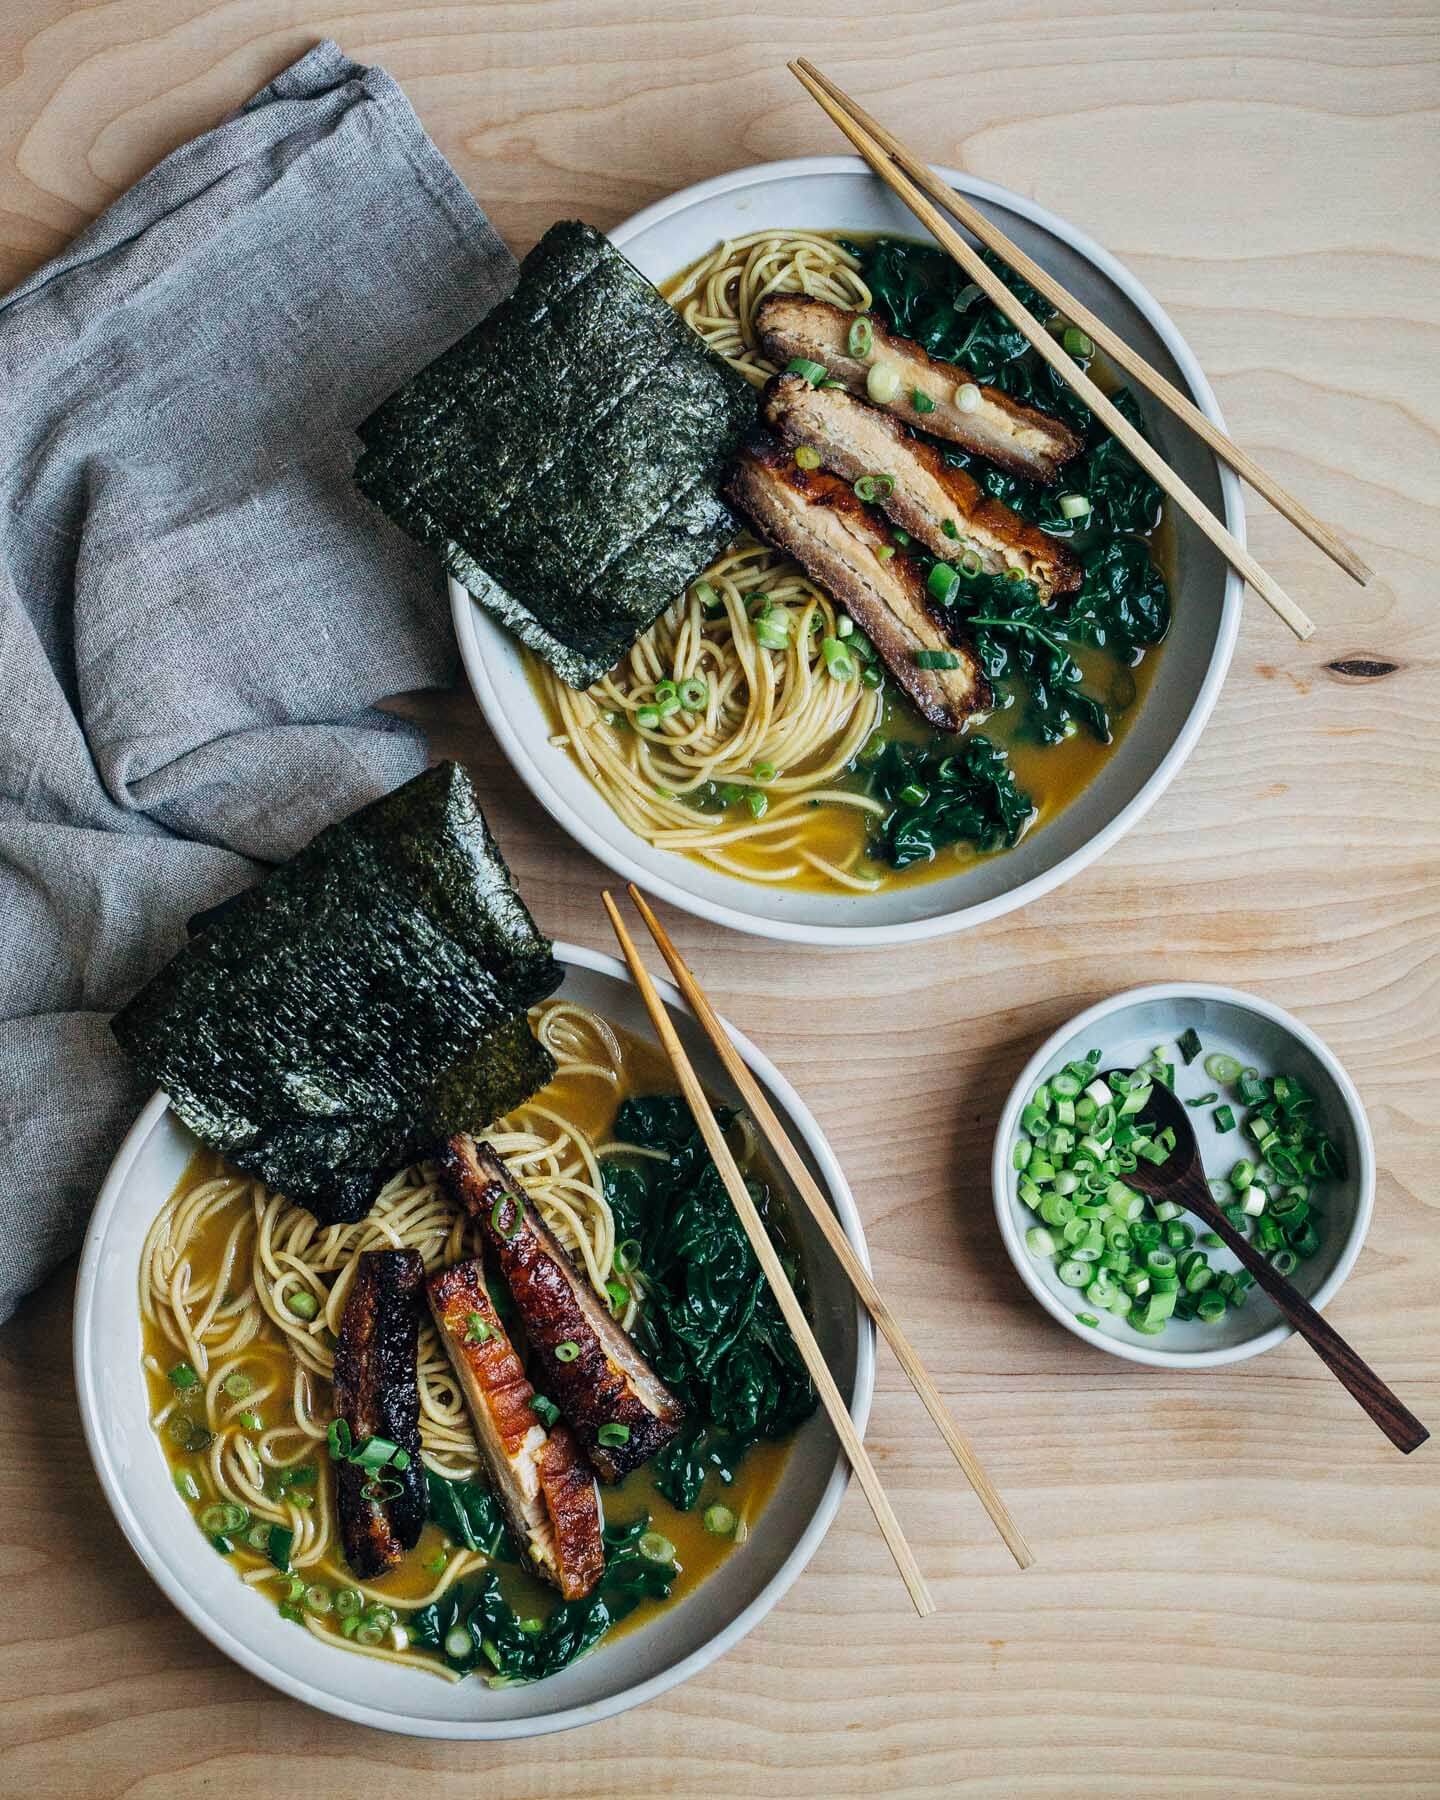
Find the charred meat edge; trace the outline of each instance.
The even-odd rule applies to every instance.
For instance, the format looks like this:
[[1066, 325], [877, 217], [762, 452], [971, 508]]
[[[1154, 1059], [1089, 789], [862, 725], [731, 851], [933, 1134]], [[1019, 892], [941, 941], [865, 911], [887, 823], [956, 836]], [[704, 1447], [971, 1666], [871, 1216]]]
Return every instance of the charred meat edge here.
[[967, 548], [974, 550], [988, 575], [1016, 571], [1035, 584], [1045, 599], [1077, 590], [1083, 580], [1083, 568], [1069, 548], [983, 491], [967, 472], [951, 467], [934, 447], [916, 438], [886, 412], [841, 390], [815, 388], [798, 372], [774, 376], [764, 389], [763, 414], [782, 442], [815, 448], [824, 467], [852, 483], [867, 475], [886, 474], [895, 483], [891, 494], [875, 501], [890, 517], [940, 559], [953, 560]]
[[[390, 1440], [410, 1455], [407, 1469], [387, 1468], [378, 1475], [347, 1461], [335, 1463], [337, 1510], [342, 1547], [349, 1566], [362, 1580], [372, 1580], [394, 1567], [419, 1540], [428, 1513], [419, 1432], [419, 1394], [417, 1373], [418, 1297], [425, 1275], [420, 1254], [407, 1248], [362, 1252], [342, 1316], [333, 1365], [336, 1415], [344, 1420], [356, 1445], [375, 1436]], [[399, 1485], [401, 1492], [387, 1500], [376, 1499], [374, 1492], [381, 1482]]]
[[[982, 456], [1011, 473], [1050, 486], [1062, 467], [1083, 448], [1082, 438], [1066, 424], [993, 388], [976, 382], [963, 366], [934, 359], [916, 342], [891, 332], [877, 316], [869, 315], [873, 336], [871, 348], [863, 357], [849, 351], [849, 334], [858, 314], [822, 300], [786, 294], [768, 296], [757, 310], [755, 325], [764, 353], [779, 366], [798, 356], [824, 364], [829, 376], [854, 394], [865, 394], [868, 368], [881, 362], [897, 369], [901, 390], [886, 409], [908, 423]], [[981, 403], [973, 412], [962, 411], [955, 399], [958, 386], [978, 385]], [[932, 412], [916, 412], [912, 397], [917, 390], [933, 402]]]
[[[572, 1428], [602, 1481], [613, 1484], [654, 1455], [673, 1438], [684, 1416], [681, 1405], [612, 1318], [492, 1148], [461, 1134], [448, 1141], [439, 1158], [440, 1174], [452, 1196], [479, 1223], [520, 1316], [542, 1386]], [[626, 1427], [629, 1435], [622, 1444], [601, 1443], [597, 1434], [607, 1423]], [[555, 1349], [572, 1343], [578, 1352], [569, 1362], [557, 1359]]]
[[[431, 1312], [467, 1404], [492, 1486], [506, 1514], [513, 1537], [537, 1573], [558, 1587], [564, 1599], [580, 1598], [593, 1588], [604, 1568], [601, 1510], [594, 1472], [569, 1429], [561, 1423], [548, 1432], [533, 1408], [535, 1392], [490, 1300], [479, 1258], [445, 1268], [429, 1279], [427, 1291]], [[485, 1335], [477, 1341], [477, 1321]]]
[[[967, 717], [990, 706], [992, 693], [969, 647], [952, 640], [931, 609], [925, 579], [916, 563], [899, 550], [885, 562], [875, 552], [890, 545], [888, 533], [845, 482], [824, 470], [799, 470], [790, 451], [772, 442], [750, 444], [740, 453], [725, 490], [768, 540], [798, 561], [808, 574], [846, 608], [868, 634], [885, 663], [925, 719], [940, 732], [958, 732]], [[929, 670], [916, 663], [917, 651], [952, 651], [960, 661], [954, 670]]]

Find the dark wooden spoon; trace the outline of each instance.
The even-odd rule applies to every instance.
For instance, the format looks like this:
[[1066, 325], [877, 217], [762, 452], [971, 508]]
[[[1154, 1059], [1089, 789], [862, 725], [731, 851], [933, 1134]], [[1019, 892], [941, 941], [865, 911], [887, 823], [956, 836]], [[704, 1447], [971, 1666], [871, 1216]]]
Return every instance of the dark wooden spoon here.
[[1175, 1134], [1175, 1147], [1163, 1164], [1152, 1164], [1143, 1159], [1125, 1179], [1129, 1185], [1151, 1197], [1170, 1200], [1186, 1208], [1222, 1240], [1367, 1413], [1401, 1452], [1409, 1453], [1424, 1443], [1430, 1434], [1401, 1401], [1285, 1277], [1279, 1274], [1267, 1257], [1229, 1223], [1211, 1195], [1191, 1120], [1182, 1102], [1162, 1083], [1157, 1080], [1138, 1119], [1157, 1132], [1169, 1127]]

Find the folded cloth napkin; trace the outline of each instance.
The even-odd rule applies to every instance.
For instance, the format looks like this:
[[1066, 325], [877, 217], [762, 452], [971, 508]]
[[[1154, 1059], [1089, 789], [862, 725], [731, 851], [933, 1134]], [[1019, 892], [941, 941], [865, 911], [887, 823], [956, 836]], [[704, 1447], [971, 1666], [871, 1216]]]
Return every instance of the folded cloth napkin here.
[[0, 1319], [78, 1242], [102, 1172], [144, 1094], [108, 1033], [108, 1016], [181, 945], [186, 916], [253, 882], [259, 862], [282, 860], [327, 824], [424, 767], [424, 740], [372, 705], [387, 695], [450, 680], [454, 650], [432, 560], [374, 513], [353, 489], [354, 426], [510, 290], [515, 263], [385, 72], [356, 65], [325, 42], [221, 125], [168, 157], [50, 263], [0, 302], [0, 1105]]

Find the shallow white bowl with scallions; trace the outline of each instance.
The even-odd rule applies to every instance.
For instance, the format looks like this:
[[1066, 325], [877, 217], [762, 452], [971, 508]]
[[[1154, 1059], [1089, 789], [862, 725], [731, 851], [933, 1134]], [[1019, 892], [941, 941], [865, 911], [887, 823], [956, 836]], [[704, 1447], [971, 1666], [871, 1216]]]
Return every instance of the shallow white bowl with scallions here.
[[[1092, 1346], [1135, 1362], [1166, 1368], [1211, 1367], [1251, 1357], [1284, 1342], [1292, 1330], [1265, 1294], [1251, 1285], [1237, 1304], [1229, 1281], [1225, 1309], [1217, 1318], [1168, 1318], [1160, 1331], [1145, 1333], [1059, 1276], [1061, 1233], [1023, 1200], [1016, 1145], [1026, 1139], [1023, 1121], [1038, 1092], [1066, 1070], [1068, 1064], [1089, 1062], [1095, 1073], [1164, 1064], [1194, 1126], [1197, 1144], [1217, 1199], [1237, 1205], [1248, 1199], [1251, 1218], [1277, 1184], [1249, 1122], [1258, 1108], [1241, 1097], [1239, 1071], [1265, 1083], [1278, 1076], [1299, 1084], [1313, 1099], [1304, 1116], [1331, 1139], [1344, 1170], [1309, 1182], [1305, 1205], [1319, 1244], [1287, 1270], [1292, 1283], [1321, 1310], [1354, 1268], [1369, 1225], [1375, 1190], [1374, 1144], [1364, 1107], [1350, 1077], [1324, 1042], [1299, 1020], [1263, 999], [1226, 987], [1175, 983], [1132, 989], [1101, 1002], [1062, 1026], [1040, 1047], [1017, 1079], [998, 1123], [992, 1162], [994, 1199], [1002, 1240], [1023, 1282], [1049, 1314]], [[1217, 1294], [1239, 1267], [1229, 1250], [1198, 1237], [1180, 1256], [1201, 1248], [1213, 1273], [1206, 1287]], [[1205, 1227], [1183, 1213], [1179, 1221], [1198, 1235]]]

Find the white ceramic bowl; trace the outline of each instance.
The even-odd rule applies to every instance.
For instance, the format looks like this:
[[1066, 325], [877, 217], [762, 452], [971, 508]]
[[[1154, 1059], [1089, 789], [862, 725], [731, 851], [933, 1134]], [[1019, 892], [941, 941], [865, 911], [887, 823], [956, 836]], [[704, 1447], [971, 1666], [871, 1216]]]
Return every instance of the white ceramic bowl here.
[[[605, 1718], [658, 1694], [711, 1663], [763, 1618], [806, 1566], [836, 1514], [849, 1474], [823, 1413], [801, 1427], [780, 1483], [747, 1543], [692, 1593], [545, 1682], [494, 1692], [473, 1678], [457, 1684], [342, 1652], [283, 1621], [272, 1604], [249, 1589], [188, 1519], [147, 1416], [138, 1302], [140, 1252], [148, 1227], [185, 1169], [195, 1144], [158, 1093], [140, 1115], [107, 1174], [86, 1240], [78, 1280], [74, 1333], [76, 1380], [87, 1443], [107, 1499], [133, 1548], [170, 1599], [195, 1626], [242, 1666], [297, 1699], [360, 1724], [421, 1736], [486, 1739], [528, 1736]], [[873, 1332], [816, 1227], [797, 1201], [794, 1214], [807, 1258], [815, 1331], [862, 1434], [873, 1390]], [[745, 1037], [727, 1026], [735, 1045], [785, 1121], [859, 1255], [869, 1263], [861, 1224], [842, 1171], [810, 1113], [782, 1075]], [[559, 943], [555, 953], [567, 970], [562, 993], [642, 1035], [651, 1030], [641, 1002], [618, 960]], [[718, 1060], [673, 987], [658, 982], [691, 1058], [711, 1092], [737, 1099]]]
[[[941, 936], [991, 919], [1048, 892], [1102, 854], [1155, 802], [1190, 753], [1218, 696], [1238, 631], [1242, 585], [1201, 535], [1182, 518], [1178, 523], [1174, 624], [1144, 709], [1096, 781], [1062, 813], [1011, 851], [951, 876], [872, 895], [805, 893], [726, 876], [676, 854], [655, 849], [626, 827], [565, 752], [550, 745], [547, 715], [530, 683], [518, 644], [454, 582], [449, 586], [461, 658], [484, 716], [524, 783], [568, 833], [618, 874], [685, 910], [736, 929], [778, 939], [830, 945], [879, 945]], [[775, 225], [924, 236], [915, 218], [856, 157], [803, 158], [739, 170], [680, 192], [612, 230], [611, 239], [651, 280], [664, 281], [724, 238]], [[1220, 425], [1214, 394], [1175, 326], [1131, 273], [1076, 228], [1022, 197], [950, 169], [936, 172], [966, 194]], [[1157, 405], [1140, 396], [1147, 424], [1160, 452], [1243, 542], [1244, 512], [1238, 480]]]
[[[1066, 1064], [1099, 1047], [1101, 1069], [1134, 1067], [1158, 1045], [1172, 1045], [1188, 1025], [1202, 1038], [1203, 1054], [1188, 1068], [1176, 1057], [1176, 1093], [1193, 1098], [1217, 1086], [1203, 1072], [1204, 1055], [1225, 1051], [1265, 1075], [1296, 1074], [1315, 1096], [1317, 1111], [1346, 1158], [1346, 1179], [1326, 1184], [1321, 1201], [1326, 1218], [1321, 1249], [1294, 1270], [1290, 1280], [1319, 1310], [1334, 1296], [1353, 1267], [1369, 1227], [1375, 1187], [1374, 1148], [1367, 1117], [1353, 1082], [1328, 1047], [1300, 1021], [1267, 1001], [1230, 988], [1198, 984], [1163, 984], [1126, 991], [1098, 1004], [1063, 1026], [1035, 1053], [1012, 1089], [996, 1133], [992, 1165], [994, 1200], [1002, 1238], [1021, 1279], [1050, 1314], [1088, 1344], [1133, 1361], [1166, 1368], [1199, 1368], [1240, 1361], [1274, 1347], [1292, 1335], [1292, 1328], [1259, 1288], [1251, 1288], [1244, 1309], [1230, 1309], [1217, 1324], [1172, 1321], [1160, 1337], [1141, 1336], [1115, 1315], [1101, 1313], [1096, 1328], [1079, 1323], [1076, 1314], [1088, 1310], [1081, 1296], [1058, 1281], [1052, 1259], [1032, 1257], [1023, 1236], [1036, 1217], [1019, 1201], [1012, 1157], [1022, 1111], [1038, 1086]], [[1222, 1180], [1240, 1157], [1255, 1157], [1253, 1144], [1240, 1132], [1217, 1134], [1207, 1105], [1190, 1114], [1208, 1174]], [[1238, 1267], [1228, 1250], [1209, 1253], [1216, 1268]], [[1245, 1109], [1231, 1100], [1238, 1121]]]

